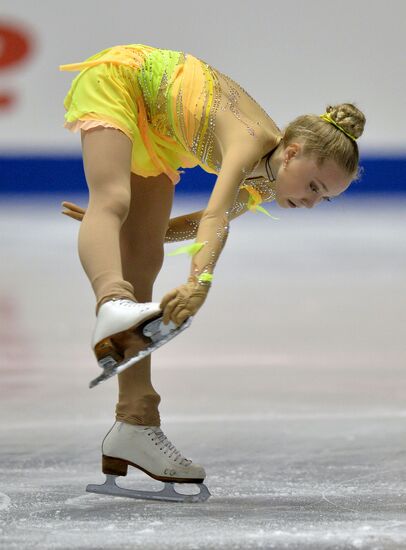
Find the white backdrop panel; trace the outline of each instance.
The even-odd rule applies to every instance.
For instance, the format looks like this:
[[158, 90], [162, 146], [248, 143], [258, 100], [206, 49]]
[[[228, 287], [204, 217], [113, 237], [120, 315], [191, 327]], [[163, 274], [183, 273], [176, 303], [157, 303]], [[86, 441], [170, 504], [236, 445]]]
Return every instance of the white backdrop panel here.
[[11, 108], [0, 108], [0, 152], [75, 152], [79, 150], [79, 140], [63, 128], [63, 100], [72, 79], [77, 73], [59, 73], [58, 65], [82, 60], [100, 50], [115, 44], [140, 43], [189, 52], [218, 68], [239, 82], [281, 126], [296, 116], [305, 112], [322, 113], [327, 103], [355, 101], [367, 116], [367, 127], [361, 143], [364, 152], [406, 154], [406, 143], [404, 125], [406, 76], [404, 69], [406, 2], [402, 0], [388, 0], [384, 3], [367, 0], [342, 0], [338, 3], [330, 0], [292, 0], [285, 2], [262, 0], [240, 2], [211, 0], [194, 4], [186, 0], [143, 2], [123, 0], [108, 2], [101, 0], [73, 0], [66, 2], [51, 0], [3, 0], [0, 16], [0, 25], [14, 25], [25, 30], [33, 39], [34, 47], [31, 55], [22, 64], [0, 66], [0, 91], [11, 90], [17, 99]]

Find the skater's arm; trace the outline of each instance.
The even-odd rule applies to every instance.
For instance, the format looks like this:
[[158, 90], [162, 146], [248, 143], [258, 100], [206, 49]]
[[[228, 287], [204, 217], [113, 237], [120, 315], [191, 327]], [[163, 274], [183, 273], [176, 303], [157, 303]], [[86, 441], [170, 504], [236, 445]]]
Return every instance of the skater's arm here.
[[[196, 239], [197, 233], [204, 210], [198, 211], [172, 218], [169, 221], [168, 227], [165, 238], [165, 242], [175, 242]], [[237, 198], [230, 212], [229, 220], [233, 220], [248, 211], [248, 202], [250, 195], [246, 189], [240, 189], [238, 193]], [[66, 214], [75, 217], [70, 212]]]
[[164, 242], [177, 242], [195, 238], [197, 233], [203, 210], [198, 211], [176, 217], [169, 220], [168, 228], [165, 237]]
[[204, 303], [211, 285], [211, 280], [214, 267], [227, 239], [232, 210], [240, 191], [240, 185], [247, 173], [251, 171], [258, 158], [258, 151], [243, 142], [227, 152], [223, 159], [222, 167], [206, 208], [203, 213], [198, 229], [195, 243], [187, 247], [193, 256], [190, 275], [187, 283], [167, 293], [161, 300], [160, 306], [163, 311], [163, 320], [166, 325], [170, 320], [178, 325], [182, 324], [187, 318], [194, 315]]
[[[192, 212], [192, 213], [176, 217], [169, 220], [168, 227], [165, 237], [164, 242], [173, 242], [182, 241], [195, 238], [202, 214], [203, 210]], [[61, 213], [79, 221], [82, 221], [87, 210], [71, 202], [64, 201], [60, 204], [66, 209]]]
[[[222, 167], [206, 208], [203, 213], [196, 237], [196, 250], [193, 255], [192, 259], [190, 275], [200, 281], [209, 280], [219, 257], [228, 237], [229, 229], [229, 223], [232, 218], [233, 209], [237, 216], [247, 210], [248, 191], [240, 187], [247, 173], [251, 171], [258, 158], [258, 152], [256, 148], [245, 143], [229, 149], [222, 162]], [[244, 197], [240, 202], [242, 206], [239, 212], [236, 208], [239, 196]]]
[[[197, 232], [204, 209], [170, 219], [164, 242], [176, 242], [188, 240], [196, 238]], [[248, 210], [247, 204], [249, 197], [249, 193], [244, 189], [240, 189], [237, 199], [230, 213], [230, 220], [240, 216]], [[64, 201], [60, 204], [65, 208], [61, 213], [81, 222], [87, 210], [71, 202]]]
[[[164, 242], [179, 242], [196, 238], [199, 226], [204, 210], [201, 210], [169, 219], [168, 228], [165, 237]], [[248, 211], [249, 200], [251, 196], [247, 189], [240, 187], [235, 201], [229, 215], [229, 219], [233, 220]], [[74, 203], [68, 201], [64, 201], [60, 204], [64, 209], [61, 213], [70, 217], [78, 221], [82, 221], [87, 210]], [[250, 185], [249, 187], [255, 189], [263, 202], [269, 200], [269, 195], [263, 185], [259, 185], [254, 181], [248, 179], [244, 182]]]

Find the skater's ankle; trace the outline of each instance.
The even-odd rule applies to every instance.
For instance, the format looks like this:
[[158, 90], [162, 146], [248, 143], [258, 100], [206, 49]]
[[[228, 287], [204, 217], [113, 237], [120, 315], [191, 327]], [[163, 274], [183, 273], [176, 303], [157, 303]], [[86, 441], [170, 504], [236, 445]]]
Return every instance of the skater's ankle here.
[[116, 416], [115, 421], [118, 423], [125, 424], [138, 427], [139, 428], [161, 428], [161, 425], [159, 415], [152, 414], [145, 418], [141, 416], [129, 417], [122, 417]]
[[110, 301], [123, 300], [129, 300], [133, 301], [137, 304], [137, 300], [134, 298], [136, 297], [120, 296], [108, 296], [99, 301], [96, 305], [96, 316], [97, 316], [101, 306], [105, 303]]

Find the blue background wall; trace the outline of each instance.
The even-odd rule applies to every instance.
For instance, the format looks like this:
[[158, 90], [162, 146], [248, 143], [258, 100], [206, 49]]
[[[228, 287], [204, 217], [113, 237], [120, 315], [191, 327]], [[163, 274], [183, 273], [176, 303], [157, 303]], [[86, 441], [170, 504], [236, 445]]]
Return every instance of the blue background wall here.
[[[0, 193], [24, 195], [57, 193], [64, 195], [69, 199], [69, 193], [86, 193], [87, 189], [81, 157], [53, 156], [0, 156]], [[372, 194], [392, 194], [406, 193], [406, 157], [369, 157], [361, 158], [361, 165], [363, 169], [362, 178], [351, 185], [345, 195]], [[193, 169], [186, 169], [176, 189], [176, 194], [209, 193], [215, 182], [216, 176], [205, 172], [198, 167]]]

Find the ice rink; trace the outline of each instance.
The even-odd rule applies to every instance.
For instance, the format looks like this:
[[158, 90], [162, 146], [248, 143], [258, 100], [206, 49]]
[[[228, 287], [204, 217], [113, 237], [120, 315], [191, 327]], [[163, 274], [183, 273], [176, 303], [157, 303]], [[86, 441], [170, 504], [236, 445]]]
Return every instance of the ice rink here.
[[[115, 377], [89, 391], [88, 382], [100, 373], [89, 344], [94, 322], [94, 297], [75, 250], [79, 223], [60, 214], [60, 199], [72, 200], [86, 206], [84, 197], [60, 196], [26, 202], [3, 198], [0, 207], [1, 284], [0, 289], [0, 407], [1, 423], [0, 548], [5, 550], [170, 549], [340, 549], [395, 550], [406, 549], [406, 199], [340, 199], [313, 209], [287, 210], [264, 204], [279, 221], [251, 212], [233, 221], [228, 242], [219, 260], [209, 297], [188, 330], [153, 354], [153, 382], [162, 399], [160, 409], [163, 431], [185, 456], [205, 466], [211, 498], [206, 503], [188, 504], [151, 502], [85, 493], [87, 483], [102, 483], [100, 443], [114, 421], [117, 386]], [[155, 287], [154, 300], [186, 280], [189, 270], [188, 256], [167, 257]], [[119, 478], [123, 487], [152, 489], [162, 485], [130, 467], [128, 478]], [[205, 198], [192, 203], [176, 199], [172, 216], [205, 207]], [[166, 245], [167, 252], [181, 245]]]

